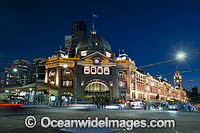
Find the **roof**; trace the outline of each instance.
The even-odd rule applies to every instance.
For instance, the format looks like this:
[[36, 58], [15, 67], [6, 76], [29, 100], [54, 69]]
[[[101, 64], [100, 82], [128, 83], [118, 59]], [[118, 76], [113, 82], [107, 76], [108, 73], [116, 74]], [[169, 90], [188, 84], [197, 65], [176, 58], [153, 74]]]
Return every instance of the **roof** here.
[[94, 34], [93, 34], [89, 36], [84, 40], [78, 44], [78, 47], [79, 51], [88, 50], [89, 52], [100, 51], [106, 51], [111, 52], [112, 50], [111, 51], [111, 46], [108, 41], [101, 37], [101, 36]]
[[[36, 83], [32, 83], [24, 86], [11, 86], [0, 88], [0, 90], [14, 90], [19, 89], [20, 90], [24, 90], [24, 91], [29, 89], [30, 88], [35, 88], [36, 87]], [[48, 89], [53, 90], [57, 90], [57, 87], [55, 87], [49, 84], [41, 82], [40, 82], [38, 83], [37, 84], [37, 90], [43, 90]]]

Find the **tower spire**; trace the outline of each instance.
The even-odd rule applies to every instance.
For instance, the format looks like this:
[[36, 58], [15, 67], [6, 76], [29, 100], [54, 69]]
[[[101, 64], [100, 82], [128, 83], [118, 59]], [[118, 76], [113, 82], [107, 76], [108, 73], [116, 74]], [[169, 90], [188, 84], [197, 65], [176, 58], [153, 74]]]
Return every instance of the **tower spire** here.
[[97, 15], [93, 13], [92, 18], [92, 28], [90, 32], [93, 36], [94, 34], [95, 36], [96, 32], [94, 24], [94, 19], [99, 17], [97, 16], [99, 15]]
[[92, 17], [92, 29], [95, 29], [94, 22], [94, 17]]

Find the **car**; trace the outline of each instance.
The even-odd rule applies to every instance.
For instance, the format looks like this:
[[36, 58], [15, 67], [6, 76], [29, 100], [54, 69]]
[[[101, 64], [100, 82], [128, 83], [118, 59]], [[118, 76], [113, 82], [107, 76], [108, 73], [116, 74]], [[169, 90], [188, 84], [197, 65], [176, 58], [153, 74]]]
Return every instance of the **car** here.
[[130, 108], [135, 109], [143, 109], [144, 104], [143, 103], [142, 101], [134, 101], [130, 103]]

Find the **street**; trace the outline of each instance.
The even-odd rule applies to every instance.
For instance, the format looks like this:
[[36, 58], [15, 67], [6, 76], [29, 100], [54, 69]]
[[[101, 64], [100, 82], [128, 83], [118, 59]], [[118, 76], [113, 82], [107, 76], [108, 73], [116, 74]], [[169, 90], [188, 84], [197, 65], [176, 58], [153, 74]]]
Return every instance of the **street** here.
[[[99, 129], [76, 129], [54, 128], [48, 128], [46, 129], [41, 127], [39, 123], [40, 119], [44, 116], [48, 116], [52, 119], [57, 119], [55, 120], [63, 119], [61, 120], [72, 119], [87, 119], [88, 116], [91, 116], [92, 118], [97, 116], [101, 119], [102, 119], [107, 116], [111, 119], [144, 119], [148, 120], [153, 119], [175, 119], [176, 121], [176, 128], [172, 129], [166, 128], [156, 128], [140, 129], [142, 128], [135, 129], [129, 132], [137, 133], [150, 133], [154, 132], [156, 133], [160, 132], [181, 133], [199, 133], [200, 129], [199, 125], [200, 121], [199, 116], [200, 118], [200, 113], [194, 112], [187, 112], [169, 111], [147, 110], [70, 110], [65, 107], [55, 108], [56, 107], [52, 108], [28, 108], [13, 110], [8, 110], [4, 109], [0, 110], [0, 132], [87, 132], [116, 132], [114, 133], [123, 132], [127, 132], [129, 131], [127, 131], [123, 129], [105, 129], [107, 128]], [[37, 125], [34, 129], [29, 129], [25, 127], [24, 122], [25, 118], [30, 115], [32, 115], [36, 117], [37, 121]]]

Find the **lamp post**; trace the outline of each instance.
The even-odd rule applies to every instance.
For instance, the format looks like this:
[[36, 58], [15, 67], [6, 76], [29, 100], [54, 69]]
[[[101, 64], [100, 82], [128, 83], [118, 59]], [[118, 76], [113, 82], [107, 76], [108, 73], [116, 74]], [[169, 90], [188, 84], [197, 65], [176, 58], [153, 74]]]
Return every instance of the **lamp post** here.
[[[176, 54], [176, 58], [174, 58], [178, 61], [184, 61], [184, 60], [186, 57], [186, 53], [182, 52], [184, 51], [180, 51]], [[178, 66], [176, 62], [176, 70], [178, 70]]]
[[181, 60], [180, 61], [185, 59], [186, 58], [186, 54], [182, 51], [181, 51], [177, 53], [176, 58], [177, 60]]

